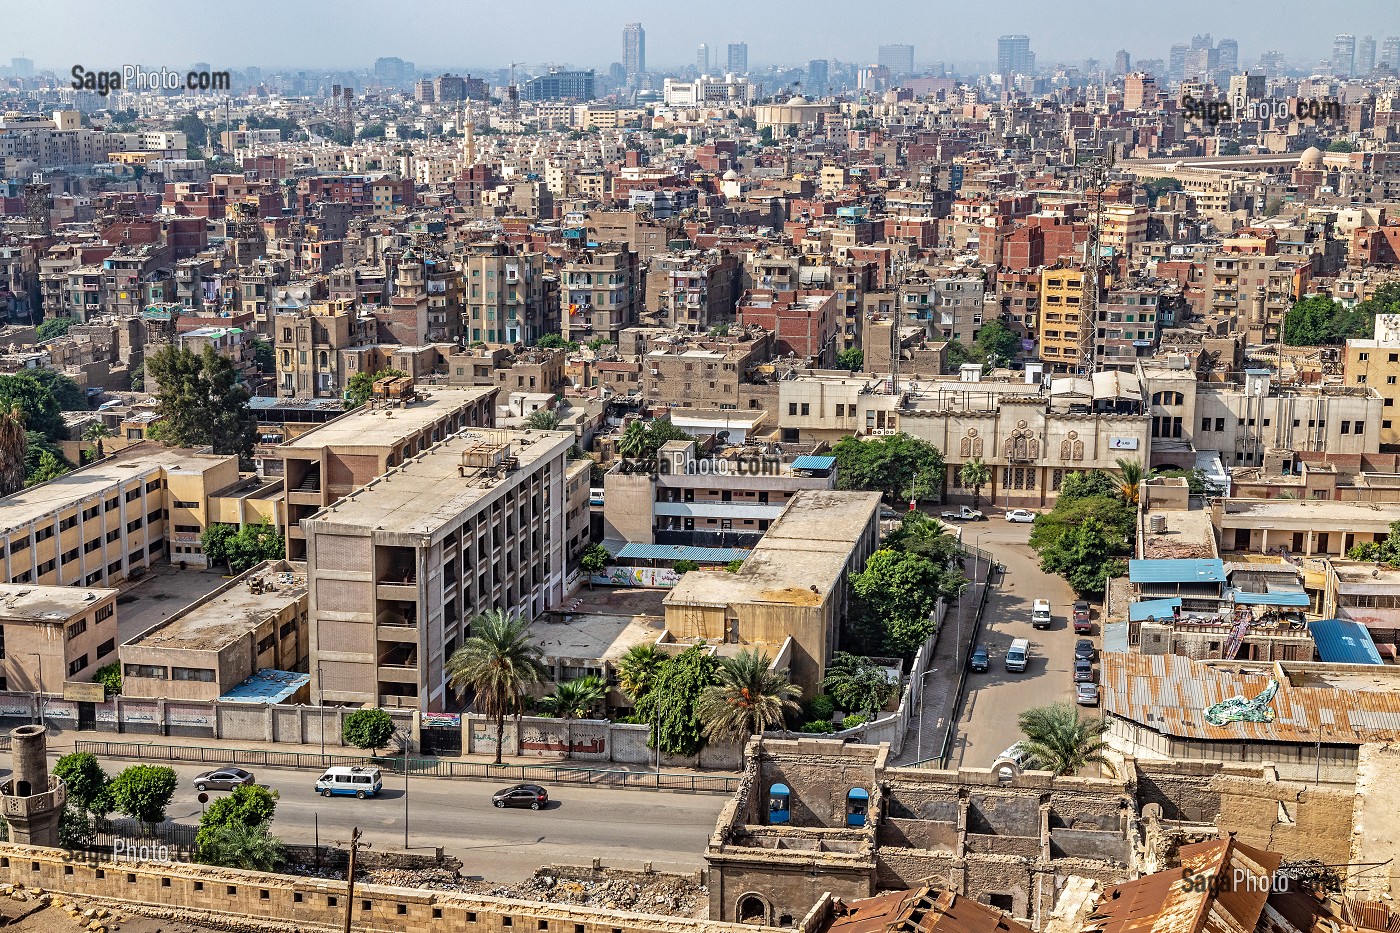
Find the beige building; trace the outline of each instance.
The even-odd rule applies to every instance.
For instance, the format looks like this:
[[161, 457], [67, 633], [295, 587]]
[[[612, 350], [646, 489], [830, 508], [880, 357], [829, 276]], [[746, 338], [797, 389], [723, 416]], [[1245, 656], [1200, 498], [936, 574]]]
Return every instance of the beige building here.
[[307, 656], [307, 598], [305, 565], [281, 560], [261, 563], [119, 647], [123, 675], [122, 694], [126, 697], [208, 701], [217, 699], [261, 671], [289, 672], [304, 669]]
[[543, 254], [536, 252], [515, 252], [508, 244], [492, 241], [473, 245], [458, 260], [464, 282], [465, 304], [462, 313], [462, 336], [472, 342], [533, 344], [543, 335], [547, 316]]
[[1082, 270], [1069, 268], [1047, 268], [1041, 272], [1041, 297], [1039, 326], [1040, 358], [1057, 371], [1075, 372], [1083, 367], [1086, 345], [1081, 340], [1081, 319], [1080, 308], [1084, 293], [1084, 274]]
[[344, 370], [340, 351], [371, 341], [374, 334], [374, 320], [361, 315], [351, 299], [337, 299], [312, 305], [311, 309], [276, 313], [273, 324], [279, 397], [341, 397], [345, 392], [350, 374]]
[[836, 648], [848, 605], [850, 576], [863, 570], [866, 561], [879, 545], [879, 493], [805, 489], [793, 495], [779, 518], [772, 524], [736, 574], [720, 571], [687, 572], [664, 599], [667, 643], [707, 642], [724, 655], [753, 648], [765, 651], [775, 667], [789, 667], [793, 681], [809, 697], [818, 693], [829, 661]]
[[575, 439], [571, 433], [474, 429], [451, 435], [302, 521], [307, 555], [311, 621], [310, 650], [313, 693], [329, 702], [439, 710], [455, 702], [444, 681], [444, 662], [470, 633], [470, 620], [493, 607], [531, 619], [561, 603], [565, 580], [567, 452]]
[[279, 447], [287, 493], [287, 555], [295, 560], [305, 558], [305, 534], [299, 522], [447, 437], [465, 428], [494, 426], [496, 388], [433, 388], [430, 392], [416, 389], [395, 399], [375, 399]]
[[1387, 447], [1400, 444], [1400, 430], [1394, 423], [1397, 419], [1395, 408], [1397, 397], [1400, 397], [1400, 315], [1377, 315], [1374, 339], [1352, 339], [1347, 341], [1344, 360], [1344, 382], [1349, 387], [1374, 389], [1383, 399], [1378, 443]]
[[117, 659], [117, 622], [115, 613], [117, 590], [50, 586], [0, 584], [0, 683], [0, 690], [42, 692], [61, 695], [65, 682], [90, 682], [96, 669]]

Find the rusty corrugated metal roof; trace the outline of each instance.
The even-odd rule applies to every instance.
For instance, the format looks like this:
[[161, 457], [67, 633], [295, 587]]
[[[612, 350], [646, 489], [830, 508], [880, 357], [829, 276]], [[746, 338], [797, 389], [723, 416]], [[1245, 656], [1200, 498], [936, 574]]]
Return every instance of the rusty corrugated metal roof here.
[[1172, 736], [1195, 739], [1222, 740], [1250, 739], [1264, 741], [1349, 745], [1400, 740], [1400, 695], [1386, 690], [1349, 690], [1331, 687], [1293, 686], [1284, 679], [1271, 705], [1276, 715], [1274, 722], [1240, 722], [1218, 727], [1207, 724], [1203, 716], [1207, 707], [1236, 695], [1252, 698], [1267, 688], [1271, 677], [1229, 672], [1179, 656], [1105, 652], [1102, 656], [1103, 705], [1105, 712]]
[[949, 891], [934, 892], [928, 887], [849, 901], [835, 901], [832, 920], [822, 933], [1030, 933], [1029, 929], [996, 909]]

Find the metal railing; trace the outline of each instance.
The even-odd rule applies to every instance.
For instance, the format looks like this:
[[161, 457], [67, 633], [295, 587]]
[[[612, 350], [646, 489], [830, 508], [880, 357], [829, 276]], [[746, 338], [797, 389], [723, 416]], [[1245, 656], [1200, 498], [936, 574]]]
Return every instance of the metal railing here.
[[[541, 764], [500, 764], [458, 761], [439, 758], [410, 757], [406, 760], [413, 775], [430, 777], [585, 784], [630, 789], [728, 794], [736, 791], [740, 779], [734, 776], [591, 768]], [[213, 764], [236, 763], [240, 765], [318, 771], [330, 766], [376, 766], [387, 774], [403, 774], [404, 756], [359, 756], [186, 745], [78, 740], [74, 750], [108, 758]]]

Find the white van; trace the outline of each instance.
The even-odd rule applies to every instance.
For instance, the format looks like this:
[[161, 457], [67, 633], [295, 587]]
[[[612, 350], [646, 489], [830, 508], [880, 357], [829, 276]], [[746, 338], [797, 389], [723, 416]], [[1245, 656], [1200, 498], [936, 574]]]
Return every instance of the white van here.
[[1005, 656], [1004, 661], [1006, 669], [1013, 672], [1024, 672], [1027, 666], [1030, 648], [1029, 641], [1023, 638], [1013, 640]]
[[363, 798], [377, 795], [382, 788], [382, 777], [379, 767], [354, 767], [334, 766], [327, 769], [318, 779], [315, 786], [316, 792], [325, 797], [336, 795], [353, 795], [358, 798]]
[[1033, 607], [1031, 619], [1033, 627], [1037, 629], [1043, 629], [1047, 628], [1051, 625], [1052, 617], [1049, 601], [1045, 599], [1036, 599], [1033, 604]]

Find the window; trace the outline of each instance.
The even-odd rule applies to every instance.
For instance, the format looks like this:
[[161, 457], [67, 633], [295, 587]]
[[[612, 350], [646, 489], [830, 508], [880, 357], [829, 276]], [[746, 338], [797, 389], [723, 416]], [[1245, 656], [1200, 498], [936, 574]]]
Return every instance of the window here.
[[65, 531], [76, 526], [78, 521], [78, 516], [69, 516], [62, 519], [61, 518], [59, 528], [60, 532]]
[[276, 635], [267, 635], [258, 642], [257, 652], [260, 653], [270, 650], [275, 646], [276, 639]]
[[134, 501], [139, 498], [141, 492], [139, 488], [129, 490], [125, 495], [125, 501], [129, 503]]
[[111, 511], [117, 509], [119, 506], [119, 499], [114, 497], [104, 503], [104, 511]]
[[68, 664], [68, 676], [74, 676], [88, 665], [88, 657], [85, 653]]
[[9, 552], [13, 555], [20, 551], [27, 549], [30, 545], [30, 538], [26, 537], [15, 539], [10, 542]]
[[67, 636], [70, 640], [76, 637], [86, 631], [88, 621], [86, 617], [83, 617], [70, 624], [67, 629]]
[[115, 649], [115, 639], [108, 639], [99, 645], [97, 649], [97, 656], [100, 658], [112, 653]]
[[36, 529], [35, 540], [39, 542], [47, 540], [53, 536], [53, 530], [51, 526], [47, 526]]
[[1208, 417], [1202, 418], [1201, 430], [1204, 432], [1209, 432], [1211, 429], [1212, 420]]
[[789, 408], [789, 415], [793, 416], [797, 415], [797, 403], [789, 403], [788, 410]]
[[1362, 352], [1358, 353], [1358, 361], [1364, 362], [1369, 360], [1369, 352]]
[[1341, 423], [1341, 427], [1340, 432], [1342, 435], [1346, 435], [1350, 433], [1350, 422], [1344, 420]]
[[74, 548], [61, 554], [61, 562], [66, 565], [78, 559], [80, 552], [78, 548]]
[[148, 482], [145, 486], [145, 492], [152, 492], [161, 488], [161, 480], [158, 478]]
[[192, 509], [198, 509], [198, 503], [180, 500], [177, 499], [173, 501], [173, 506], [177, 508]]
[[1354, 421], [1353, 434], [1364, 434], [1365, 421]]
[[172, 667], [171, 672], [171, 680], [178, 681], [213, 682], [215, 678], [213, 669], [206, 669], [182, 667]]
[[810, 407], [809, 403], [801, 403], [801, 415], [806, 416], [810, 414]]
[[166, 667], [157, 665], [126, 664], [124, 670], [124, 676], [157, 679], [168, 679], [168, 671]]

